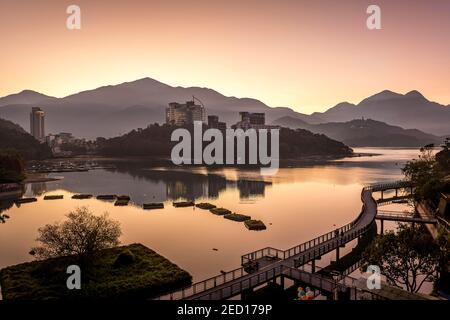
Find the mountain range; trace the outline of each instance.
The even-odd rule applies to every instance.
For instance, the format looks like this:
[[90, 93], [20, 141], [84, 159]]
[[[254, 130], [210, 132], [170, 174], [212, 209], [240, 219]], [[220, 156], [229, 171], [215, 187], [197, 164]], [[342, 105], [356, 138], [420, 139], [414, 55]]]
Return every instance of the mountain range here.
[[120, 135], [138, 127], [144, 127], [153, 122], [165, 122], [165, 108], [169, 102], [183, 102], [190, 99], [194, 96], [202, 101], [208, 113], [217, 115], [229, 125], [239, 121], [239, 111], [260, 112], [266, 113], [266, 122], [270, 123], [285, 117], [301, 120], [309, 124], [316, 124], [330, 122], [343, 122], [364, 117], [407, 128], [416, 128], [437, 135], [450, 134], [450, 106], [444, 106], [428, 100], [415, 90], [404, 95], [388, 91], [384, 91], [365, 99], [356, 105], [343, 102], [323, 113], [303, 114], [286, 107], [270, 107], [256, 99], [228, 97], [208, 88], [194, 87], [173, 87], [150, 78], [144, 78], [135, 81], [101, 87], [91, 90], [84, 91], [61, 98], [51, 97], [31, 90], [27, 90], [0, 98], [0, 117], [14, 122], [25, 128], [29, 128], [29, 114], [32, 106], [40, 106], [46, 113], [46, 133], [71, 132], [77, 137], [94, 138], [98, 136], [109, 137]]
[[434, 135], [425, 133], [416, 129], [404, 129], [398, 126], [389, 125], [383, 122], [367, 119], [357, 119], [345, 122], [332, 122], [320, 124], [311, 124], [299, 119], [287, 116], [274, 121], [273, 124], [294, 129], [305, 129], [315, 133], [323, 134], [331, 138], [342, 142], [349, 146], [354, 147], [418, 147], [430, 144], [440, 145], [444, 139]]
[[447, 106], [427, 100], [421, 93], [415, 90], [409, 92], [404, 95], [387, 90], [378, 93], [367, 98], [355, 105], [347, 102], [340, 103], [333, 107], [322, 113], [315, 112], [306, 119], [301, 119], [313, 124], [331, 122], [340, 122], [363, 118], [376, 120], [403, 127], [404, 128], [415, 128], [430, 133], [441, 136], [449, 133], [450, 129], [450, 105]]

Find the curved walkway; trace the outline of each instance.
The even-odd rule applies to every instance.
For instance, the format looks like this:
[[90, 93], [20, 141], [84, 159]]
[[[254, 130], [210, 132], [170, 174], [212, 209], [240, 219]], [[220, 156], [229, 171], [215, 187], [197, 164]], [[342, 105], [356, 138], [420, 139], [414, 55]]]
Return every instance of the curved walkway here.
[[[377, 204], [373, 197], [372, 192], [403, 187], [402, 182], [379, 184], [363, 188], [361, 195], [363, 206], [362, 211], [354, 221], [342, 227], [304, 243], [283, 251], [275, 248], [264, 248], [242, 256], [242, 267], [194, 284], [189, 287], [176, 291], [160, 297], [157, 299], [185, 299], [218, 300], [229, 298], [284, 274], [289, 270], [290, 274], [296, 268], [318, 258], [327, 253], [337, 249], [366, 232], [377, 215]], [[256, 271], [247, 274], [248, 266], [257, 266]], [[317, 276], [318, 282], [323, 277]]]

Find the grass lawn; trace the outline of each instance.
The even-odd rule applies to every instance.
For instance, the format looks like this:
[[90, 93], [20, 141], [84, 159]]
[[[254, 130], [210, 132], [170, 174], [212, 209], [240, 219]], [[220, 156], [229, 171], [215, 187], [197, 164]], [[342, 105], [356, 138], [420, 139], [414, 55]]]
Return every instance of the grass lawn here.
[[103, 250], [97, 253], [89, 266], [81, 266], [81, 290], [68, 290], [66, 284], [67, 278], [71, 275], [66, 273], [67, 267], [72, 264], [79, 264], [77, 258], [73, 256], [48, 259], [43, 261], [35, 261], [8, 267], [0, 270], [0, 282], [3, 300], [32, 300], [65, 299], [102, 299], [106, 298], [135, 299], [146, 299], [163, 294], [175, 289], [191, 284], [192, 276], [187, 272], [152, 250], [140, 244], [130, 245]]

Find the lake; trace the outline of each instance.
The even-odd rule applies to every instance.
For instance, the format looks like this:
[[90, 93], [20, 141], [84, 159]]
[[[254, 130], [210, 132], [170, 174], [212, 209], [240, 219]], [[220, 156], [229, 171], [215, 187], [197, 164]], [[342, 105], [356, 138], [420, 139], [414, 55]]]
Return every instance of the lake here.
[[[355, 153], [374, 153], [380, 155], [345, 158], [325, 164], [293, 168], [281, 168], [276, 176], [261, 177], [258, 170], [240, 170], [233, 168], [208, 170], [204, 168], [191, 169], [156, 167], [141, 161], [110, 161], [116, 168], [56, 174], [49, 175], [63, 178], [58, 181], [28, 184], [25, 196], [34, 196], [38, 198], [37, 202], [13, 206], [5, 211], [10, 217], [5, 224], [0, 224], [0, 268], [32, 260], [28, 253], [35, 242], [38, 228], [46, 224], [64, 220], [66, 214], [77, 207], [86, 206], [97, 214], [108, 212], [111, 219], [120, 221], [123, 234], [120, 241], [124, 244], [141, 243], [155, 250], [192, 274], [195, 282], [240, 266], [240, 255], [268, 246], [286, 249], [332, 230], [353, 220], [361, 210], [360, 192], [363, 186], [372, 183], [402, 179], [401, 168], [404, 163], [418, 155], [418, 149], [355, 148]], [[195, 207], [174, 208], [171, 202], [183, 199], [208, 202], [263, 221], [268, 229], [263, 231], [248, 231], [242, 223], [231, 221]], [[103, 194], [129, 194], [132, 200], [129, 206], [117, 207], [111, 202], [93, 199], [81, 200], [70, 199], [76, 193]], [[165, 202], [165, 208], [160, 210], [142, 210], [142, 204], [146, 202]], [[43, 200], [44, 195], [63, 194], [64, 200]], [[326, 265], [332, 257], [329, 253], [317, 265]], [[352, 248], [349, 244], [340, 256]], [[385, 224], [385, 228], [391, 228], [395, 225]]]

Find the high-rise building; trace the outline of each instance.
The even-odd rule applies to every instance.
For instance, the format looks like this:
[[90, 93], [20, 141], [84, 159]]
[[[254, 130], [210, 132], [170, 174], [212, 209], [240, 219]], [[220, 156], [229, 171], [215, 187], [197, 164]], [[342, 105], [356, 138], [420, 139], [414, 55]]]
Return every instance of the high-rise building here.
[[201, 105], [196, 105], [193, 99], [192, 101], [188, 101], [184, 104], [173, 102], [168, 104], [170, 105], [166, 109], [166, 123], [171, 125], [180, 126], [186, 125], [193, 124], [194, 121], [200, 121], [204, 122], [206, 117], [205, 108]]
[[30, 132], [33, 137], [40, 141], [44, 141], [45, 137], [45, 114], [43, 110], [42, 112], [42, 109], [38, 107], [33, 107], [31, 112], [30, 115]]
[[273, 125], [269, 125], [265, 124], [265, 114], [263, 113], [240, 112], [241, 120], [241, 121], [232, 126], [232, 128], [237, 129], [241, 129], [246, 130], [251, 128], [254, 129], [275, 129], [279, 128], [279, 126]]
[[219, 123], [219, 117], [215, 115], [208, 115], [208, 126], [212, 128], [217, 128]]
[[208, 115], [208, 128], [213, 128], [221, 130], [226, 130], [226, 124], [225, 122], [221, 122], [219, 121], [219, 117], [215, 115]]
[[265, 114], [263, 113], [254, 113], [244, 112], [240, 112], [241, 120], [241, 121], [246, 122], [253, 125], [264, 125], [265, 123]]

